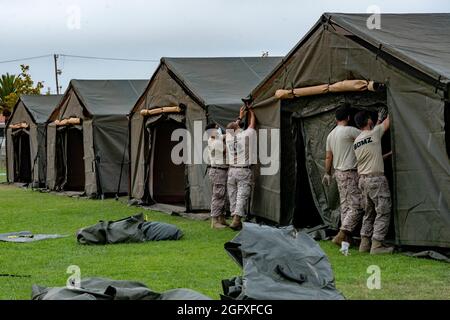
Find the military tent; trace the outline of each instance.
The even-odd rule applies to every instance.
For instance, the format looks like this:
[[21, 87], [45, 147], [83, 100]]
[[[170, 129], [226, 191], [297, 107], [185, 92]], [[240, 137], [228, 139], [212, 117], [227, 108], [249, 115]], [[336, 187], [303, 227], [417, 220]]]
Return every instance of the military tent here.
[[[450, 77], [450, 14], [382, 14], [378, 17], [362, 14], [341, 14], [325, 13], [283, 60], [250, 94], [260, 127], [280, 129], [280, 169], [276, 175], [260, 176], [256, 182], [252, 210], [255, 215], [282, 224], [295, 223], [300, 226], [311, 226], [323, 223], [336, 230], [339, 222], [339, 204], [336, 185], [326, 189], [320, 182], [324, 171], [325, 143], [327, 135], [334, 127], [334, 110], [346, 101], [357, 109], [375, 110], [382, 106], [387, 106], [391, 121], [390, 134], [383, 140], [383, 148], [393, 151], [393, 158], [385, 165], [393, 199], [393, 220], [391, 234], [399, 245], [435, 246], [450, 247], [449, 89]], [[380, 85], [373, 86], [373, 82], [384, 85], [385, 90], [376, 90]], [[375, 25], [379, 17], [379, 28]]]
[[241, 98], [260, 82], [281, 59], [277, 57], [232, 57], [230, 58], [162, 58], [159, 66], [152, 77], [146, 89], [132, 110], [130, 117], [130, 197], [146, 203], [159, 203], [174, 204], [190, 211], [209, 210], [210, 190], [206, 174], [206, 165], [205, 161], [193, 162], [184, 161], [180, 164], [175, 164], [171, 158], [171, 151], [178, 142], [170, 139], [175, 129], [186, 129], [194, 140], [194, 134], [201, 137], [207, 122], [214, 122], [222, 126], [237, 118], [242, 103]]
[[147, 83], [147, 80], [71, 80], [69, 85], [60, 103], [48, 119], [47, 134], [47, 144], [48, 148], [47, 157], [47, 185], [50, 190], [84, 191], [88, 197], [93, 197], [128, 192], [128, 155], [127, 151], [128, 131], [128, 123], [127, 114], [143, 91]]
[[32, 183], [33, 186], [42, 186], [45, 184], [46, 162], [46, 120], [57, 105], [62, 96], [60, 95], [21, 95], [15, 106], [7, 124], [7, 176], [8, 182]]

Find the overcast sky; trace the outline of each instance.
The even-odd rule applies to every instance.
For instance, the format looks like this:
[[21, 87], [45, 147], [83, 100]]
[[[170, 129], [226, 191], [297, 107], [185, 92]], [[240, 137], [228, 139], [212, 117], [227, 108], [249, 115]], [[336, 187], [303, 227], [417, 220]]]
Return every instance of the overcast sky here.
[[[58, 62], [61, 70], [60, 83], [64, 90], [71, 79], [113, 79], [150, 78], [161, 56], [177, 57], [186, 56], [260, 56], [264, 50], [272, 56], [286, 54], [312, 26], [323, 12], [343, 12], [366, 13], [370, 6], [377, 5], [383, 13], [427, 12], [450, 12], [450, 0], [418, 0], [392, 1], [372, 0], [368, 1], [330, 0], [295, 1], [290, 0], [103, 0], [0, 0], [0, 61], [60, 53], [58, 54], [154, 60], [141, 62], [92, 60], [69, 57], [60, 57]], [[29, 64], [34, 81], [42, 80], [54, 93], [55, 87], [53, 57], [45, 57], [37, 59], [6, 63], [0, 63], [0, 75], [7, 72], [17, 74], [21, 63]]]

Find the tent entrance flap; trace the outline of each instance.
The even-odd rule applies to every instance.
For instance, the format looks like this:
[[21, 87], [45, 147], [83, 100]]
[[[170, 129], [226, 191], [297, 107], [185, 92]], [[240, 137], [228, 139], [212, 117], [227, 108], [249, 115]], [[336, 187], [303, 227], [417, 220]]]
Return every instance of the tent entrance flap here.
[[313, 227], [321, 224], [322, 220], [319, 212], [315, 204], [311, 188], [310, 181], [308, 174], [306, 156], [302, 124], [301, 120], [296, 119], [293, 128], [294, 127], [297, 132], [296, 146], [296, 166], [297, 170], [296, 175], [296, 189], [295, 208], [293, 220], [293, 225], [298, 228], [304, 228]]
[[149, 176], [149, 186], [150, 194], [153, 200], [158, 203], [177, 204], [184, 206], [185, 202], [185, 164], [174, 164], [171, 156], [172, 150], [179, 142], [177, 141], [171, 141], [171, 136], [174, 130], [179, 129], [185, 129], [185, 125], [173, 120], [168, 120], [160, 122], [153, 127], [151, 136], [152, 142]]
[[30, 136], [28, 131], [24, 130], [18, 130], [17, 132], [13, 133], [12, 138], [13, 142], [14, 158], [13, 162], [14, 168], [14, 181], [17, 182], [27, 183], [31, 182], [32, 177], [31, 170], [31, 155]]
[[[296, 190], [286, 202], [292, 203], [293, 210], [292, 215], [294, 225], [302, 227], [311, 227], [323, 223], [333, 229], [338, 229], [340, 222], [340, 202], [337, 184], [334, 178], [330, 187], [325, 187], [322, 183], [322, 178], [324, 174], [326, 141], [328, 135], [336, 125], [335, 110], [345, 103], [351, 104], [352, 110], [351, 120], [359, 110], [370, 110], [375, 122], [379, 108], [387, 106], [386, 94], [382, 92], [365, 92], [358, 93], [336, 93], [314, 96], [304, 97], [283, 101], [282, 124], [283, 139], [282, 144], [283, 153], [293, 155], [288, 157], [282, 162], [282, 166], [288, 167], [288, 172], [295, 172], [295, 180], [285, 178], [281, 185], [287, 190], [295, 186]], [[385, 162], [385, 174], [391, 186], [391, 196], [396, 196], [392, 189], [393, 183], [393, 170], [391, 158], [387, 158]], [[384, 154], [391, 151], [391, 139], [388, 131], [383, 137], [382, 144]], [[348, 125], [354, 125], [353, 120]]]
[[65, 187], [66, 190], [77, 191], [83, 191], [85, 187], [85, 173], [84, 158], [83, 135], [83, 131], [71, 126], [67, 131], [67, 146], [66, 144], [67, 152], [67, 179]]
[[58, 130], [56, 134], [56, 144], [55, 157], [56, 177], [55, 184], [57, 190], [78, 191], [83, 191], [85, 188], [85, 174], [84, 157], [83, 132], [80, 127], [74, 126], [65, 126]]

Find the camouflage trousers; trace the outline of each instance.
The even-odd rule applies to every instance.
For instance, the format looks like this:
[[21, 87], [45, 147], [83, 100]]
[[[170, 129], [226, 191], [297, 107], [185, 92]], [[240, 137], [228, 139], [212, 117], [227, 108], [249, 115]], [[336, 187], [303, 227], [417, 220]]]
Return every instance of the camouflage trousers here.
[[373, 176], [367, 175], [361, 175], [359, 182], [359, 186], [363, 194], [365, 212], [361, 230], [361, 236], [368, 237], [379, 241], [383, 241], [388, 231], [390, 221], [391, 205], [391, 199], [388, 181], [384, 175]]
[[251, 192], [252, 182], [252, 170], [249, 168], [242, 168], [230, 167], [228, 174], [228, 179], [227, 184], [230, 206], [231, 215], [238, 215], [242, 217], [246, 215], [246, 209]]
[[341, 221], [341, 229], [350, 232], [352, 232], [360, 222], [363, 215], [362, 199], [363, 200], [362, 194], [358, 186], [359, 176], [357, 171], [343, 171], [335, 170], [335, 178], [337, 183], [340, 199]]
[[211, 216], [216, 217], [225, 214], [226, 196], [226, 188], [228, 176], [228, 170], [213, 168], [209, 168], [208, 173], [212, 186], [211, 211]]

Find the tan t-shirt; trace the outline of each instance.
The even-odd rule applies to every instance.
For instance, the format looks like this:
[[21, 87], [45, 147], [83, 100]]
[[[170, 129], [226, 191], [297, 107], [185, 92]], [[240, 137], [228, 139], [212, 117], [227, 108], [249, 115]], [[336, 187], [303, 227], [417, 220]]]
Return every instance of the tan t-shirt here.
[[220, 167], [225, 168], [229, 166], [226, 163], [226, 156], [225, 151], [226, 149], [224, 136], [219, 134], [214, 138], [210, 137], [208, 140], [208, 146], [209, 164], [213, 167]]
[[331, 151], [333, 155], [333, 168], [339, 170], [344, 171], [348, 170], [355, 169], [357, 164], [353, 146], [355, 139], [360, 135], [361, 131], [355, 127], [338, 125], [331, 131], [327, 138], [326, 143], [326, 151]]
[[360, 135], [356, 139], [354, 143], [354, 148], [357, 161], [358, 174], [367, 174], [384, 173], [384, 164], [383, 160], [382, 153], [381, 139], [384, 133], [384, 124], [376, 125], [373, 130], [367, 131], [362, 131]]
[[248, 166], [256, 163], [257, 157], [257, 137], [256, 130], [250, 127], [244, 130], [240, 129], [234, 134], [227, 132], [226, 136], [226, 140], [227, 150], [229, 158], [229, 163], [231, 167], [237, 167]]

